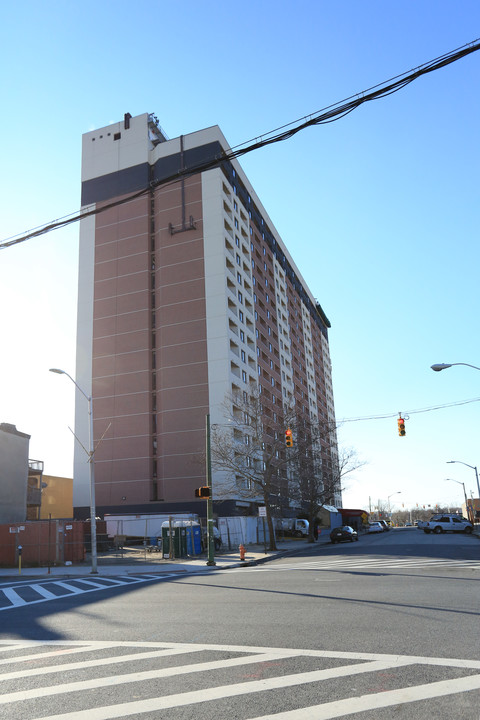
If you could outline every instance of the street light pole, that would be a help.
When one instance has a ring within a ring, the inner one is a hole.
[[[213,509],[212,486],[211,448],[210,414],[206,414],[206,483],[210,490],[209,496],[207,498],[207,546],[208,554],[207,565],[212,566],[216,565],[214,557],[214,546],[213,523]]]
[[[397,494],[401,494],[401,491],[396,491],[398,492],[392,493],[392,494],[388,496],[387,501],[389,509],[389,512],[391,516],[391,511],[390,498],[395,495]]]
[[[468,464],[461,461],[447,461],[447,464],[451,464],[455,463],[462,464],[472,469],[474,469],[476,476],[476,480],[478,493],[480,499],[480,486],[478,473],[477,468],[476,466],[472,466]]]
[[[93,423],[93,418],[92,397],[87,395],[71,376],[66,371],[56,368],[51,368],[50,372],[66,375],[86,399],[88,404],[89,426],[89,448],[87,452],[89,465],[90,493],[91,551],[91,574],[98,574],[97,563],[97,544],[96,521],[95,479],[94,478],[94,446]]]
[[[452,479],[448,478],[450,479],[445,479],[448,481],[452,481],[463,486],[464,495],[465,503],[465,507],[467,515],[469,514],[469,509],[466,492],[465,485],[463,482]]]

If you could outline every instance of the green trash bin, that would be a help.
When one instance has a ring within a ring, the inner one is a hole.
[[[183,558],[187,557],[187,528],[182,526],[178,521],[171,524],[171,530],[170,527],[170,523],[167,521],[162,524],[162,552],[164,558],[170,558],[172,557],[170,533],[172,534],[172,544],[173,554],[175,558]]]

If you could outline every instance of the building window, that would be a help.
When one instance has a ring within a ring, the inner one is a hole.
[[[241,352],[241,358],[244,363],[246,361],[246,357],[245,352],[243,349]]]
[[[247,381],[247,376],[246,371],[242,370],[242,379],[245,384]]]
[[[237,281],[241,286],[242,282],[242,277],[240,272],[237,272]]]
[[[238,291],[238,298],[239,302],[243,304],[243,296],[241,291]]]
[[[244,316],[242,311],[240,309],[239,314],[239,318],[242,323],[244,320]]]
[[[241,265],[241,259],[239,254],[237,252],[236,257],[236,261],[239,266]]]
[[[239,236],[235,236],[235,242],[238,248],[239,246],[240,248],[240,241],[238,237]]]
[[[242,342],[245,342],[245,335],[243,330],[240,330],[240,338]]]

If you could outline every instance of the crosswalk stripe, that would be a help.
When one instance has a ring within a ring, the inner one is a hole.
[[[46,588],[43,586],[39,584],[34,584],[30,586],[36,591],[34,592],[36,592],[44,598],[47,599],[54,599],[58,598],[58,596],[51,592]]]
[[[169,709],[190,708],[219,700],[235,699],[250,696],[253,709],[255,694],[281,692],[285,689],[304,686],[306,698],[314,699],[319,684],[342,679],[346,697],[332,701],[320,690],[326,701],[320,704],[263,715],[248,715],[254,720],[332,720],[400,705],[460,694],[480,689],[480,661],[473,660],[356,652],[182,643],[146,642],[100,642],[60,641],[4,643],[0,642],[0,651],[26,650],[25,655],[12,657],[12,663],[23,663],[28,656],[36,660],[73,652],[97,652],[111,647],[111,656],[89,660],[27,668],[25,672],[9,672],[0,677],[0,682],[26,678],[26,690],[0,695],[0,706],[25,701],[33,712],[41,707],[33,702],[57,696],[63,712],[36,718],[40,720],[111,720],[147,714],[151,716]],[[450,677],[427,683],[370,692],[356,696],[348,696],[349,680],[362,675],[369,684],[369,674],[382,676],[391,670],[400,683],[403,676],[399,668],[413,668],[419,665],[429,667],[458,668],[472,674]],[[170,695],[144,696],[141,690],[129,694],[124,702],[103,705],[116,697],[113,687],[128,686],[132,683],[146,683],[162,678],[187,677],[196,673],[205,673],[205,683],[192,681],[189,687],[200,688]],[[229,652],[228,658],[180,665],[171,664],[147,671],[135,672],[135,663],[182,654],[209,652]],[[50,674],[55,673],[68,677],[68,672],[100,667],[99,675],[87,680],[48,686]],[[307,657],[346,661],[337,666],[297,672],[295,659]],[[250,673],[241,673],[242,680],[227,684],[223,678],[223,671],[251,666]],[[127,662],[128,673],[123,675],[114,668],[111,677],[101,671],[103,666]],[[264,662],[268,667],[279,665],[277,675],[264,676],[260,669]],[[89,697],[88,706],[76,711],[79,697]],[[29,655],[28,649],[47,647],[49,651]],[[133,654],[119,655],[115,652],[125,648],[136,648]],[[297,693],[290,693],[293,700],[285,705],[293,709],[296,705]],[[41,686],[41,675],[47,675],[46,686]],[[231,657],[231,653],[241,653],[243,657]],[[221,677],[225,684],[214,686]],[[50,703],[47,707],[59,709],[58,705]],[[36,687],[31,687],[37,675]],[[300,703],[303,693],[297,696]]]
[[[84,592],[82,589],[70,584],[63,581],[54,581],[54,585],[61,587],[67,590],[73,594],[80,594]]]
[[[86,660],[27,670],[28,669],[0,674],[0,683],[6,681],[20,678],[33,677],[41,675],[55,674],[79,669],[83,670],[88,668],[101,667],[141,660],[156,659],[189,653],[202,652],[204,648],[201,646],[187,649],[183,648],[176,648],[131,654],[93,660]],[[28,658],[31,659],[43,658],[41,655],[33,655]],[[45,653],[43,657],[52,657],[53,653]],[[8,664],[14,664],[15,659],[11,659]],[[90,652],[93,649],[89,647],[84,649]],[[79,652],[79,650],[74,650],[71,652]],[[111,647],[116,647],[113,643]]]
[[[364,569],[387,568],[391,569],[432,567],[458,567],[463,568],[468,567],[480,569],[480,561],[464,559],[464,560],[445,559],[439,558],[425,559],[400,558],[392,560],[376,559],[360,556],[360,557],[338,560],[326,560],[311,561],[304,563],[291,563],[265,567],[259,566],[252,568],[256,572],[277,572],[293,570],[313,569],[320,570]]]
[[[432,683],[424,685],[409,687],[356,697],[339,700],[319,705],[273,714],[259,716],[254,720],[313,720],[328,720],[377,709],[390,707],[394,705],[402,705],[420,700],[433,699],[480,689],[480,675],[460,678]]]
[[[91,680],[68,683],[61,685],[38,688],[0,695],[0,705],[22,700],[35,699],[68,693],[79,692],[129,683],[138,682],[201,672],[210,672],[214,670],[222,670],[227,668],[272,661],[284,658],[289,658],[303,654],[299,651],[298,653],[292,652],[285,653],[259,654],[202,663],[191,664],[175,667],[170,667],[147,671],[98,678]],[[370,665],[374,666],[378,665],[390,667],[390,663],[386,663],[379,661],[373,661]],[[346,666],[346,670],[350,671],[353,666]],[[0,675],[0,682],[4,677]],[[404,664],[410,664],[409,660]],[[281,679],[285,679],[284,675]]]
[[[14,607],[18,607],[28,604],[13,588],[6,588],[2,590],[7,599],[11,602]]]
[[[65,581],[55,580],[46,581],[45,585],[51,585],[60,587],[66,590],[73,595],[79,595],[85,593],[104,589],[108,589],[147,582],[153,580],[161,580],[171,576],[167,574],[142,574],[138,576],[118,576],[105,578],[105,582],[98,582],[80,577],[73,580],[79,585],[74,585]],[[40,596],[38,599],[24,600],[13,587],[0,587],[0,598],[2,594],[8,599],[11,604],[6,606],[0,607],[0,611],[22,606],[40,603],[50,600],[59,599],[66,597],[65,595],[57,595],[46,588],[44,584],[37,583],[23,584],[16,588],[25,587],[31,588]]]
[[[164,697],[155,697],[150,699],[88,709],[89,720],[111,720],[131,715],[157,711],[239,696],[300,685],[319,681],[371,672],[376,672],[390,669],[393,665],[397,667],[410,664],[410,658],[399,658],[398,663],[376,661],[297,674],[267,678],[261,680],[238,683],[188,692]],[[85,720],[85,711],[74,711],[66,713],[42,718],[42,720]]]

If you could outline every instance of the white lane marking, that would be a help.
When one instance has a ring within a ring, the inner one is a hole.
[[[126,674],[119,676],[109,676],[86,681],[79,681],[66,684],[4,694],[0,696],[0,705],[22,700],[35,699],[75,692],[81,692],[106,687],[111,687],[127,683],[142,682],[154,679],[170,677],[201,672],[209,672],[220,669],[272,661],[284,658],[297,657],[303,653],[299,651],[294,653],[280,654],[275,652],[267,655],[259,654],[215,661],[187,665]],[[390,667],[390,663],[375,661],[370,663],[374,670]],[[346,666],[345,670],[349,673],[352,666]],[[283,676],[280,680],[287,682],[288,677]],[[358,667],[364,668],[368,663],[364,663]],[[290,676],[298,679],[299,675]],[[299,684],[299,679],[292,684]],[[340,670],[336,667],[332,672]],[[313,671],[317,673],[326,671]],[[403,664],[411,664],[407,662]]]
[[[117,664],[160,658],[195,652],[202,652],[203,648],[200,645],[193,649],[175,648],[117,656],[88,661],[84,660],[76,662],[27,670],[25,669],[18,671],[0,674],[0,683],[6,680],[37,676],[88,668],[101,667]],[[58,653],[44,653],[43,657],[58,657]],[[28,658],[32,660],[42,657],[42,655],[33,655]],[[13,664],[16,659],[12,659],[8,664]],[[91,652],[94,648],[84,648]],[[111,647],[116,647],[113,643]]]
[[[336,651],[260,646],[186,643],[151,641],[99,641],[35,640],[30,641],[0,640],[0,650],[11,651],[41,647],[50,647],[55,649],[49,655],[59,652],[78,652],[95,651],[113,648],[145,648],[149,650],[160,649],[181,649],[186,652],[198,650],[257,654],[259,656],[275,653],[294,657],[299,656],[329,659],[375,661],[387,661],[394,665],[399,659],[407,658],[411,664],[422,664],[480,670],[480,660],[421,656],[409,656],[394,654],[357,652],[349,651]],[[25,656],[11,659],[4,662],[18,662],[24,660]],[[32,659],[41,655],[30,655],[27,659]]]
[[[266,567],[258,566],[249,569],[253,572],[279,572],[291,570],[330,570],[355,569],[360,570],[382,568],[387,568],[392,570],[406,568],[443,567],[471,568],[480,569],[480,561],[474,560],[427,559],[423,560],[405,559],[386,560],[378,559],[372,560],[361,556],[356,558],[350,558],[346,560],[331,560],[273,566]]]
[[[254,720],[313,720],[332,720],[336,718],[391,706],[452,695],[479,689],[480,685],[480,674],[456,679],[436,682],[429,684],[381,692],[377,694],[354,697],[314,706],[270,715],[259,716]]]
[[[389,669],[393,666],[390,662],[373,661],[369,663],[339,667],[285,676],[281,676],[205,689],[164,697],[160,697],[108,706],[92,708],[88,710],[89,720],[110,720],[130,715],[151,712],[221,699],[288,687],[329,679]],[[42,718],[42,720],[85,720],[85,711],[81,710]],[[394,665],[397,667],[411,664],[408,658],[399,658]],[[251,661],[259,662],[258,656]]]
[[[129,582],[124,582],[117,579],[109,578],[110,584],[101,584],[86,580],[80,577],[71,579],[77,582],[95,586],[82,588],[71,585],[64,581],[58,581],[50,580],[44,582],[48,585],[56,585],[61,586],[69,591],[73,595],[79,595],[85,593],[95,592],[102,589],[108,589],[143,583],[153,580],[163,579],[172,576],[168,575],[152,575],[148,574],[140,577],[128,576]],[[20,597],[13,587],[5,588],[0,588],[0,595],[2,592],[12,604],[0,607],[0,611],[22,606],[36,604],[56,599],[63,599],[69,597],[69,595],[56,595],[52,593],[47,596],[46,592],[50,591],[39,592],[38,588],[44,585],[36,584],[24,584],[19,587],[33,587],[43,596],[38,599],[26,601]]]
[[[27,604],[27,601],[20,597],[17,593],[13,588],[7,588],[2,591],[6,597],[12,605],[9,607],[19,607]],[[0,609],[6,609],[5,607]]]
[[[112,587],[123,586],[127,584],[124,581],[110,577],[104,578],[105,582],[94,581],[83,578],[71,578],[76,582],[99,589],[108,589]]]
[[[32,584],[30,587],[36,591],[39,595],[46,599],[56,599],[59,597],[53,593],[51,593],[48,589],[41,585],[37,584]]]
[[[24,650],[28,650],[40,646],[52,646],[60,648],[47,652],[11,658],[0,659],[0,666],[6,664],[11,665],[17,663],[53,657],[57,657],[60,655],[66,655],[75,653],[90,652],[101,649],[106,649],[118,647],[118,642],[95,643],[94,646],[84,643],[76,643],[76,641],[67,644],[74,646],[77,644],[80,646],[68,648],[64,648],[65,643],[60,640],[58,645],[56,641],[47,642],[39,641],[32,641],[29,643],[22,643],[17,645],[11,646],[0,647],[1,652]]]
[[[142,701],[130,702],[88,710],[89,720],[107,720],[176,707],[188,706],[223,698],[240,696],[304,684],[407,666],[418,665],[480,670],[480,661],[461,659],[387,655],[349,652],[250,647],[246,646],[181,644],[146,642],[96,642],[38,641],[24,642],[0,641],[0,650],[27,650],[33,647],[51,646],[52,651],[43,655],[50,656],[73,651],[85,652],[108,648],[135,647],[139,652],[132,656],[132,662],[150,657],[152,650],[157,650],[156,655],[165,656],[192,651],[198,652],[206,650],[255,653],[251,656],[208,663],[189,665],[164,669],[170,677],[195,672],[210,672],[215,669],[261,663],[282,658],[314,657],[356,660],[358,664],[243,683]],[[273,715],[257,716],[255,720],[328,720],[361,712],[476,690],[480,688],[480,674],[477,675],[359,696]],[[11,694],[6,702],[92,690],[149,678],[148,673],[132,678],[130,673],[112,682],[103,678],[98,682],[70,683],[62,687],[46,688]],[[70,669],[128,661],[130,656],[116,656],[84,663],[75,663],[29,671],[28,676],[42,675],[44,670],[57,672],[63,668]],[[84,710],[45,717],[41,720],[84,720]],[[12,662],[22,662],[27,656],[12,658]],[[29,656],[38,660],[43,654]],[[150,652],[141,653],[144,647]],[[11,679],[9,674],[3,679]]]
[[[61,587],[67,590],[71,593],[75,595],[76,594],[81,594],[86,591],[81,589],[66,582],[62,581],[54,581],[54,585]]]

